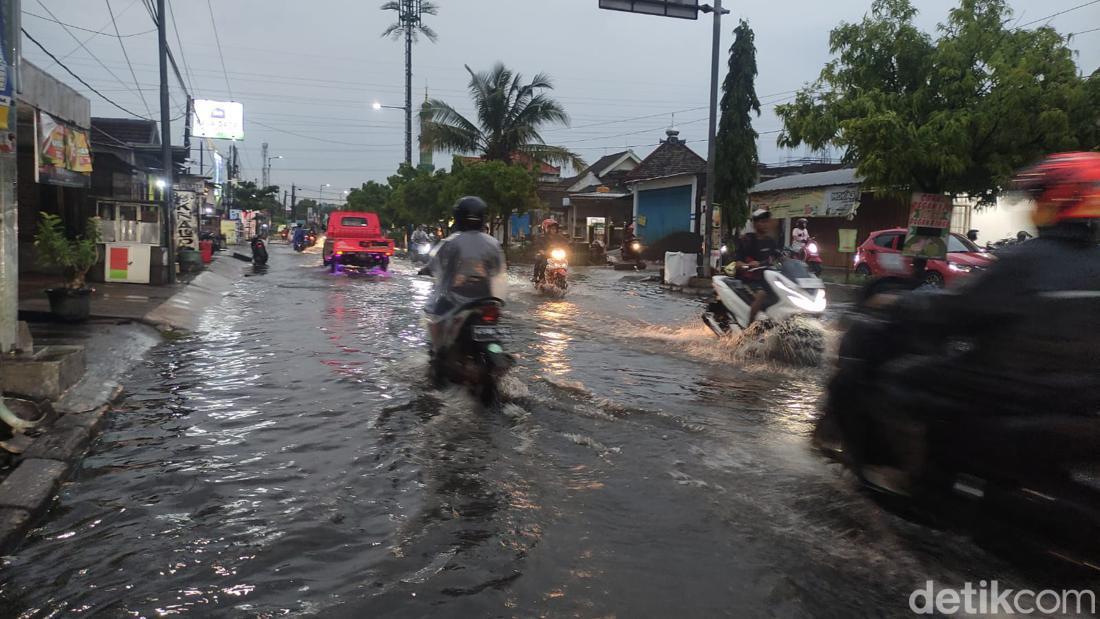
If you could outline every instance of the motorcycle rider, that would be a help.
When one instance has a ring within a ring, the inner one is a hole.
[[[546,268],[551,250],[557,247],[568,247],[569,241],[567,237],[561,233],[560,225],[557,221],[549,220],[543,223],[544,234],[540,238],[536,240],[537,253],[534,268],[533,277],[533,281],[537,283],[543,280]]]
[[[796,223],[794,228],[791,233],[791,249],[794,254],[799,254],[811,238],[807,226],[808,223],[806,218],[799,218]]]
[[[444,240],[429,265],[429,270],[437,279],[431,300],[425,310],[429,315],[440,316],[455,308],[475,300],[490,297],[502,298],[506,264],[502,246],[495,238],[483,232],[487,215],[487,205],[480,197],[468,196],[458,199],[452,209],[456,232]]]
[[[620,250],[621,248],[621,256],[624,261],[631,259],[637,259],[641,256],[636,255],[631,245],[636,241],[640,240],[635,233],[635,226],[631,224],[625,228]]]
[[[1064,153],[1051,156],[1018,174],[1014,185],[1032,196],[1035,206],[1034,217],[1039,237],[1005,252],[984,272],[973,276],[955,290],[914,296],[897,309],[899,320],[931,341],[964,337],[973,353],[945,360],[941,355],[916,355],[888,361],[883,373],[913,392],[948,401],[987,402],[1036,414],[1094,412],[1100,405],[1100,382],[1095,373],[1098,344],[1094,301],[1100,293],[1100,153]],[[1036,469],[1070,449],[1054,427],[1043,427],[1021,448],[1018,440],[985,422],[980,408],[973,417],[955,419],[970,453],[990,465],[1004,458],[1032,458]],[[916,449],[901,463],[904,470],[879,470],[875,473],[891,487],[904,488],[921,476],[928,455]],[[918,405],[914,415],[928,414]]]
[[[737,244],[734,261],[737,277],[754,292],[754,299],[750,309],[749,320],[750,325],[757,314],[763,307],[767,298],[767,293],[763,286],[763,278],[759,272],[749,270],[770,264],[778,252],[779,246],[774,234],[774,223],[769,210],[757,209],[751,216],[753,231],[743,235]]]
[[[413,253],[420,252],[420,246],[426,244],[430,246],[432,245],[432,241],[424,225],[419,225],[413,233],[411,239],[411,249]]]
[[[296,224],[292,238],[292,242],[295,247],[302,246],[306,245],[306,238],[307,234],[305,229],[303,228],[301,224]]]

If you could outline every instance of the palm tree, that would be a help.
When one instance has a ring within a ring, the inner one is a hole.
[[[571,165],[578,171],[586,166],[581,157],[563,147],[547,145],[538,131],[546,125],[568,125],[569,117],[559,103],[541,91],[554,89],[551,80],[544,74],[538,74],[526,85],[522,77],[498,62],[490,72],[476,72],[465,66],[471,77],[468,87],[477,116],[477,123],[468,119],[445,102],[432,99],[422,109],[422,140],[434,149],[467,154],[480,154],[484,159],[512,163],[515,156],[521,154],[539,162]]]
[[[405,41],[405,52],[406,74],[405,97],[406,142],[405,163],[411,165],[412,161],[412,45],[419,40],[419,35],[423,34],[432,42],[437,41],[437,34],[428,26],[423,23],[422,18],[423,14],[436,15],[439,8],[429,0],[391,0],[380,6],[381,10],[397,12],[399,18],[382,32],[382,38],[389,37],[395,40],[404,35]]]

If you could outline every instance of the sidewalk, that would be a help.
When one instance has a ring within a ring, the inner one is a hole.
[[[187,283],[165,286],[109,283],[95,285],[91,321],[74,324],[49,321],[48,302],[40,291],[54,282],[33,280],[20,282],[20,315],[27,321],[36,347],[80,345],[84,348],[85,370],[80,380],[51,403],[55,418],[51,424],[0,442],[0,554],[15,549],[29,529],[49,510],[58,489],[75,469],[103,425],[112,404],[124,391],[118,380],[142,360],[148,351],[164,340],[155,328],[165,330],[194,328],[203,309],[219,301],[243,275],[246,264],[225,253]],[[0,438],[8,436],[7,426],[0,421]]]
[[[243,271],[245,263],[232,258],[232,252],[221,252],[201,273],[181,275],[181,281],[174,285],[153,285],[110,282],[90,283],[92,288],[91,313],[93,319],[117,319],[130,320],[160,327],[179,329],[192,329],[195,325],[193,316],[196,304],[225,293]],[[19,284],[19,305],[20,319],[30,322],[50,322],[49,303],[44,290],[59,285],[57,277],[34,274],[21,274]]]

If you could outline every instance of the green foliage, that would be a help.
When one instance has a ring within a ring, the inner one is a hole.
[[[99,255],[97,246],[101,241],[101,236],[98,218],[94,217],[87,220],[84,234],[76,239],[67,238],[60,217],[50,213],[42,212],[40,221],[35,234],[34,244],[39,257],[47,266],[60,267],[67,279],[66,288],[80,289],[85,287],[86,274],[98,260]]]
[[[430,100],[422,109],[422,140],[436,150],[479,155],[490,161],[513,162],[514,155],[523,154],[533,160],[558,164],[567,163],[579,170],[586,166],[580,156],[562,147],[547,145],[539,132],[545,126],[568,125],[569,117],[559,103],[542,91],[554,89],[550,77],[540,73],[525,85],[522,77],[498,62],[490,72],[475,72],[467,66],[470,75],[469,90],[476,113],[475,123],[441,100]]]
[[[279,196],[280,188],[276,186],[258,187],[256,183],[248,181],[240,181],[233,190],[235,207],[244,210],[253,210],[260,211],[269,210],[274,211],[281,210],[282,205]]]
[[[521,213],[540,206],[536,192],[537,186],[537,173],[499,161],[480,161],[467,163],[456,157],[452,165],[452,170],[445,182],[442,194],[442,204],[448,207],[463,196],[478,196],[485,200],[489,207],[489,221],[498,221],[506,225],[512,213]]]
[[[384,208],[387,201],[392,192],[392,188],[375,181],[369,181],[358,188],[352,189],[347,196],[347,209],[354,211],[380,212]]]
[[[754,34],[748,23],[742,20],[734,32],[735,40],[730,49],[729,69],[723,85],[720,122],[716,138],[715,201],[721,208],[721,221],[727,238],[749,218],[748,191],[756,181],[758,160],[756,141],[758,135],[752,126],[752,113],[760,114],[760,104],[755,91],[754,82],[758,71],[755,56]]]
[[[843,23],[831,32],[830,45],[835,58],[825,66],[816,82],[800,91],[793,102],[776,108],[785,125],[778,144],[789,147],[806,145],[816,150],[835,145],[845,149],[844,160],[854,164],[872,187],[902,193],[909,191],[966,194],[990,203],[1015,170],[1053,151],[1096,148],[1100,143],[1100,87],[1079,76],[1066,38],[1047,26],[1031,30],[1015,30],[1005,0],[961,0],[933,39],[912,25],[916,10],[909,0],[875,0],[870,14],[857,24]]]

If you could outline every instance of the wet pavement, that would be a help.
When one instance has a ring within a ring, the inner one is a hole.
[[[134,616],[583,616],[906,616],[910,592],[930,578],[949,586],[985,578],[1022,586],[1033,579],[958,533],[924,527],[886,512],[856,489],[851,477],[813,451],[808,440],[828,368],[798,370],[736,362],[733,347],[719,344],[700,323],[701,301],[667,294],[642,276],[603,270],[581,271],[564,300],[540,299],[515,269],[506,317],[515,330],[519,365],[503,386],[506,402],[499,412],[485,412],[461,389],[432,390],[425,379],[427,356],[420,311],[432,284],[399,259],[388,278],[330,276],[315,254],[297,255],[275,244],[269,269],[244,278],[223,301],[204,314],[194,335],[157,347],[125,382],[129,394],[43,526],[0,570],[0,617]]]

